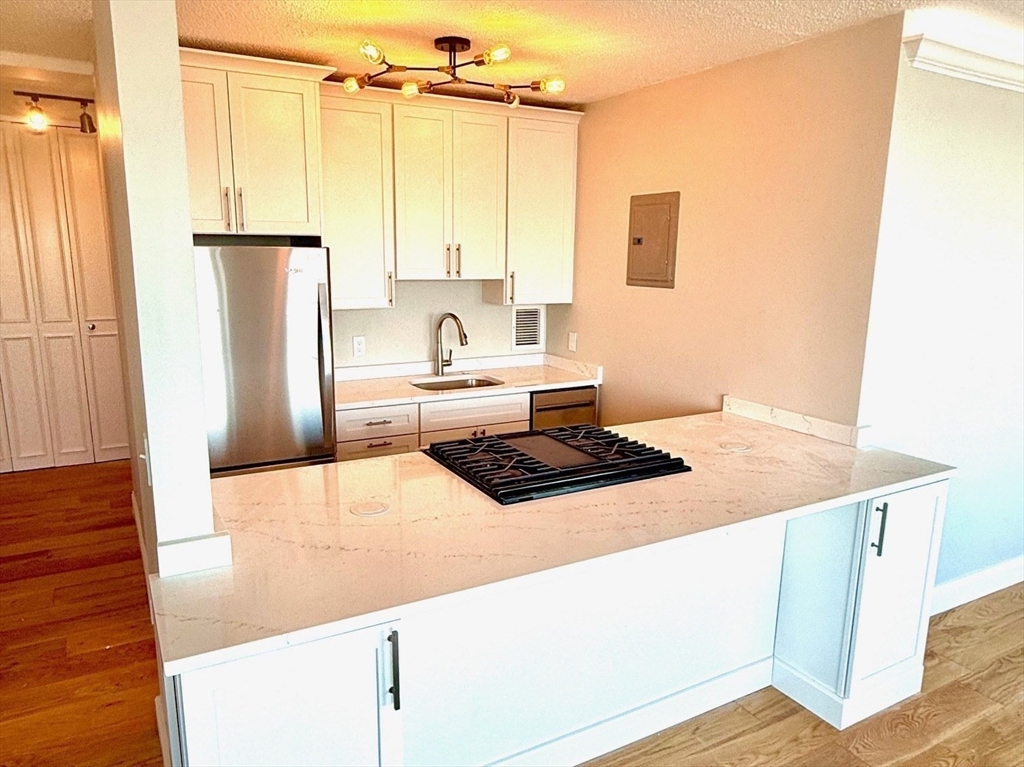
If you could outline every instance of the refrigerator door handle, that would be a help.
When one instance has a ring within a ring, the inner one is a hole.
[[[319,351],[321,400],[323,424],[324,447],[333,451],[335,446],[334,390],[333,357],[331,334],[331,310],[327,283],[318,283],[318,306],[319,310],[318,331],[320,346]]]

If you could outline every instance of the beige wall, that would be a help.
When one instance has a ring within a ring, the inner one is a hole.
[[[549,315],[548,352],[565,355],[567,330],[579,332],[578,358],[606,366],[601,419],[609,424],[720,409],[724,393],[847,424],[856,422],[867,318],[901,35],[900,15],[593,104],[581,120],[574,304]],[[629,196],[677,190],[682,193],[675,290],[624,286]]]
[[[872,443],[959,467],[950,487],[936,582],[943,583],[1024,555],[1024,300],[1024,98],[1022,94],[912,68],[904,60],[900,69],[884,196],[861,400],[861,424],[871,425]]]
[[[469,341],[466,347],[458,347],[453,326],[449,323],[445,331],[446,346],[454,344],[453,358],[502,356],[512,354],[512,307],[483,302],[481,281],[400,281],[396,283],[395,308],[384,309],[335,311],[333,316],[335,366],[351,366],[428,361],[435,358],[435,340],[434,329],[438,318],[445,312],[455,312],[463,322]],[[367,354],[363,357],[352,357],[352,335],[366,337]]]

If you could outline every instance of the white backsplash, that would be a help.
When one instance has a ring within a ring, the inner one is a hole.
[[[482,281],[451,281],[431,281],[395,282],[395,307],[387,309],[345,310],[333,312],[335,367],[417,362],[432,360],[435,353],[434,329],[438,318],[445,312],[454,312],[462,321],[470,343],[465,347],[459,347],[453,323],[445,323],[445,346],[453,348],[454,358],[504,356],[516,353],[512,346],[512,307],[485,303],[482,297]],[[366,340],[366,355],[361,357],[353,357],[352,336],[364,336]],[[537,348],[522,352],[526,354],[537,353]]]

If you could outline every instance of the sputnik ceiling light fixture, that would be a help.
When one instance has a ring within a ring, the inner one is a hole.
[[[472,45],[470,39],[454,36],[444,36],[434,39],[434,48],[448,54],[448,65],[435,67],[415,67],[398,65],[388,62],[382,47],[370,40],[364,40],[359,49],[362,56],[372,64],[384,66],[382,71],[344,78],[343,85],[345,91],[353,94],[368,86],[376,79],[388,74],[418,71],[440,73],[450,78],[442,82],[433,82],[428,80],[406,81],[401,86],[402,93],[409,98],[449,85],[469,85],[499,90],[503,95],[503,101],[511,108],[518,107],[521,98],[513,90],[524,89],[551,94],[563,93],[566,82],[559,75],[519,85],[471,80],[459,76],[459,70],[467,65],[486,66],[503,63],[511,59],[511,48],[505,44],[497,44],[468,60],[461,62],[457,61],[458,54],[468,51]]]
[[[14,96],[21,96],[29,98],[31,102],[27,111],[25,121],[29,128],[36,132],[43,132],[49,125],[49,119],[39,105],[39,100],[44,99],[77,102],[81,105],[82,111],[80,118],[80,132],[88,134],[96,133],[96,127],[92,117],[87,110],[89,104],[95,103],[94,99],[19,91],[14,91]]]

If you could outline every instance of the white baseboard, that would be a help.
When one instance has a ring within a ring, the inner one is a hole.
[[[496,764],[503,765],[532,765],[548,767],[556,765],[576,765],[661,731],[771,685],[772,659],[769,657],[605,721],[554,740],[525,752],[505,758]]]
[[[930,615],[935,615],[1024,581],[1024,555],[947,582],[934,585]]]

